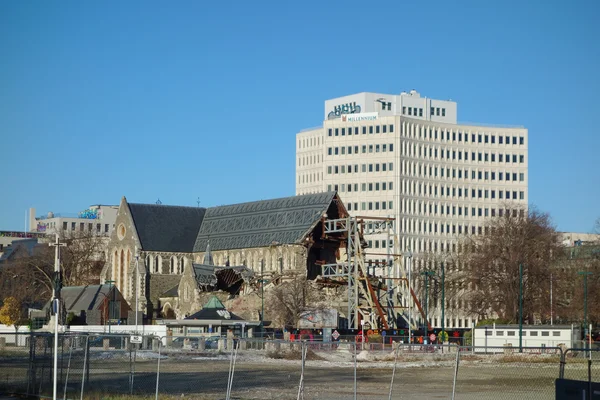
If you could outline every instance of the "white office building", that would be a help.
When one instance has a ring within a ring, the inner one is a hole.
[[[114,227],[119,206],[109,205],[93,205],[86,209],[76,214],[61,214],[50,212],[43,216],[36,217],[36,212],[35,208],[29,208],[29,231],[50,234],[62,231],[88,231],[107,236],[110,236]]]
[[[425,98],[413,90],[399,95],[360,93],[325,101],[323,125],[297,133],[296,152],[296,195],[336,189],[352,215],[390,216],[395,218],[398,244],[402,254],[411,253],[413,286],[421,285],[424,278],[420,275],[429,259],[442,260],[445,254],[456,251],[457,237],[465,233],[481,235],[485,219],[515,212],[528,204],[528,131],[522,127],[463,124],[457,122],[457,102]],[[447,328],[468,328],[476,320],[461,311],[446,311]],[[392,244],[383,237],[369,237],[370,252],[385,253]],[[441,327],[440,299],[429,305],[431,326]],[[450,310],[466,309],[462,299],[455,298]],[[372,273],[379,276],[385,272],[373,263]]]

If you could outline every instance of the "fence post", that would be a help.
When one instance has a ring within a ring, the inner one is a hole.
[[[158,400],[159,385],[160,367],[161,352],[162,342],[162,338],[158,337],[158,357],[157,370],[156,387],[155,400]]]
[[[297,399],[298,400],[304,399],[304,376],[305,362],[307,349],[305,340],[304,342],[301,342],[301,374],[299,386],[299,390],[298,394]]]
[[[357,344],[355,340],[354,345],[354,400],[357,400]]]
[[[569,350],[563,351],[563,349],[561,349],[561,353],[559,371],[559,379],[564,379],[564,373],[566,361],[566,355]]]
[[[453,381],[452,400],[456,399],[455,398],[456,386],[458,372],[460,355],[460,346],[457,346],[456,360],[454,377]]]
[[[393,368],[391,381],[390,385],[389,396],[389,400],[393,399],[392,398],[392,396],[394,381],[395,374],[397,361],[400,345],[398,344],[394,353],[395,353],[394,363]]]
[[[226,398],[226,400],[230,400],[231,394],[232,385],[235,369],[235,365],[237,357],[237,350],[239,346],[239,341],[237,345],[233,345],[231,349],[231,356],[230,369],[228,383]]]
[[[63,398],[66,399],[68,383],[69,374],[72,355],[73,345],[72,340],[73,342],[73,338],[70,338],[69,345],[69,358],[68,362],[66,375],[64,385],[64,394]]]
[[[87,361],[89,349],[89,336],[86,336],[86,341],[84,355],[84,364],[82,374],[82,378],[81,391],[80,400],[83,400],[84,389],[85,383],[85,379],[88,372],[89,372],[87,364]],[[88,377],[89,379],[89,374]]]

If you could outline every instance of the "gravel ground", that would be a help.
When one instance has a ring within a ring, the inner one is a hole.
[[[558,356],[529,356],[525,357],[483,356],[470,356],[464,355],[458,371],[456,391],[456,399],[554,399],[554,380],[558,377],[559,367]],[[230,366],[230,354],[211,352],[202,353],[191,351],[165,351],[160,357],[159,393],[191,399],[224,399],[226,391]],[[280,353],[265,357],[264,352],[247,351],[239,353],[232,388],[232,399],[297,399],[301,372],[300,353]],[[401,355],[396,367],[392,399],[451,399],[455,366],[454,355],[427,355]],[[354,392],[354,366],[353,353],[342,350],[309,353],[304,372],[304,399],[352,399]],[[89,359],[90,375],[86,380],[86,393],[128,394],[130,386],[130,371],[129,352],[111,351],[94,351]],[[388,397],[394,362],[391,352],[360,352],[357,357],[357,397],[361,399],[380,399]],[[149,395],[154,393],[159,356],[155,351],[138,352],[133,385],[134,393]],[[0,393],[3,387],[18,386],[17,381],[26,382],[27,360],[14,357],[3,358],[0,354]],[[74,353],[69,371],[67,397],[74,397],[81,389],[83,354]],[[587,377],[587,365],[572,362],[567,364],[566,378],[583,379]],[[46,389],[51,369],[40,364],[37,383]],[[594,367],[594,378],[598,379],[600,366],[598,362]],[[68,360],[64,360],[63,381],[65,380]]]

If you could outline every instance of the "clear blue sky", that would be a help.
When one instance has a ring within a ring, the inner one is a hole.
[[[26,208],[36,207],[38,215],[50,211],[74,214],[92,204],[118,204],[123,194],[131,201],[195,206],[199,196],[202,207],[293,195],[295,188],[295,133],[322,123],[324,99],[365,91],[392,93],[414,89],[429,97],[458,101],[459,121],[522,125],[529,129],[530,203],[551,214],[560,231],[590,231],[600,213],[599,116],[600,112],[600,1],[527,1],[391,1],[363,2],[202,1],[50,2],[4,1],[0,3],[0,149],[2,180],[0,187],[0,229],[23,229]]]

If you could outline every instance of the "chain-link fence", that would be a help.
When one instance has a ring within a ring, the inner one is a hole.
[[[64,334],[59,336],[56,373],[58,398],[81,399],[125,396],[129,399],[189,397],[207,399],[404,399],[442,398],[475,399],[487,398],[510,399],[554,399],[556,379],[598,382],[600,378],[600,351],[583,349],[537,348],[488,347],[469,347],[456,345],[385,343],[365,343],[341,340],[334,342],[308,341],[293,341],[224,337],[134,337],[127,335]],[[0,335],[0,392],[39,396],[52,396],[54,380],[54,335],[34,333],[25,335]]]

